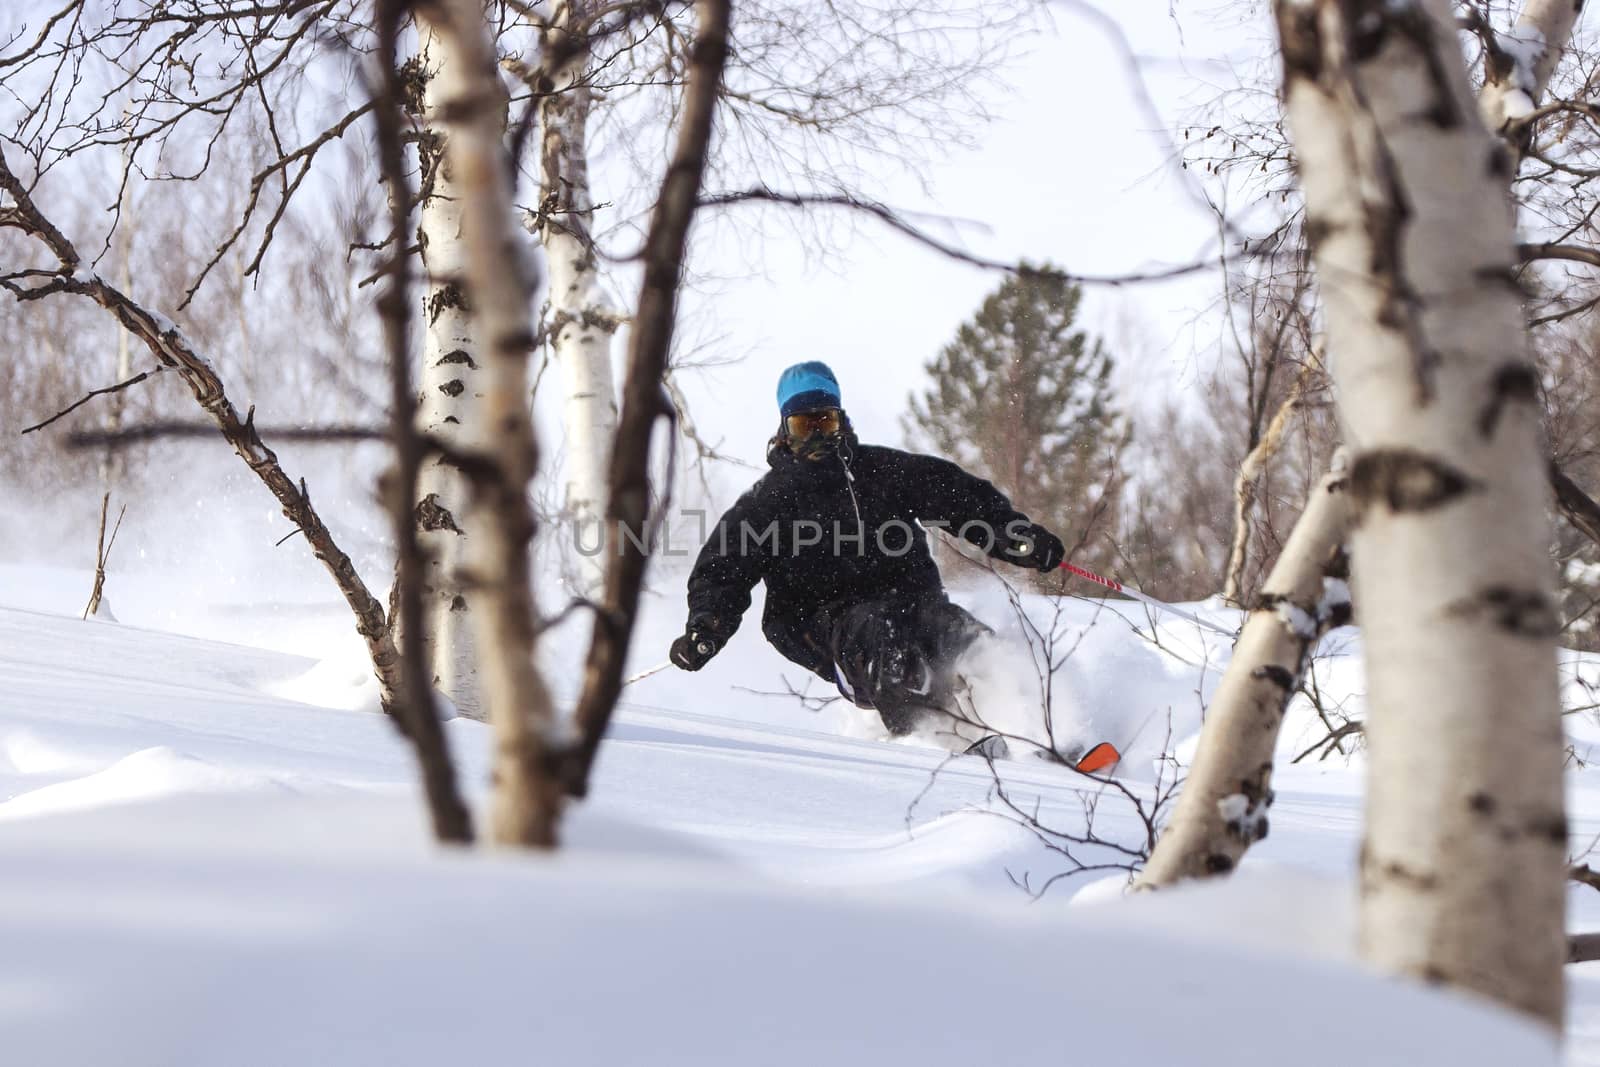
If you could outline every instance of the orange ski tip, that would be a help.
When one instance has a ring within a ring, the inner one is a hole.
[[[1102,742],[1090,749],[1078,762],[1075,766],[1076,770],[1083,773],[1094,773],[1115,765],[1121,758],[1118,750],[1108,742]]]

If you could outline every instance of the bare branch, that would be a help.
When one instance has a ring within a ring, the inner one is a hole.
[[[167,420],[133,425],[113,430],[93,429],[73,432],[66,437],[68,447],[76,449],[104,447],[122,448],[164,439],[211,439],[218,433],[215,424]],[[316,427],[256,427],[251,423],[253,431],[280,441],[292,441],[298,443],[329,444],[385,440],[389,431],[372,427],[335,425]]]
[[[644,530],[648,519],[650,445],[656,419],[673,411],[662,384],[667,372],[676,316],[676,305],[689,229],[699,203],[718,94],[729,49],[730,0],[697,0],[698,24],[676,146],[652,216],[644,253],[644,282],[630,336],[629,368],[610,470],[606,525],[607,542],[619,548],[606,569],[603,604],[586,661],[584,686],[574,715],[580,738],[566,762],[563,775],[569,795],[585,796],[592,766],[618,700],[647,560],[644,548],[621,537],[621,530]]]
[[[1568,871],[1568,880],[1578,882],[1593,889],[1600,890],[1600,873],[1586,865],[1572,865]]]
[[[765,202],[798,207],[822,206],[842,208],[871,216],[913,240],[949,258],[985,269],[1002,271],[1021,277],[1049,278],[1077,284],[1117,286],[1166,280],[1213,269],[1221,262],[1220,256],[1150,271],[1108,275],[1078,274],[978,256],[930,234],[909,222],[887,205],[840,193],[781,192],[763,186],[741,191],[710,194],[699,199],[700,206],[717,207],[756,202]]]
[[[272,176],[285,171],[294,163],[300,163],[298,171],[282,192],[253,258],[242,273],[247,277],[257,273],[279,223],[286,212],[293,196],[308,175],[317,152],[330,141],[340,138],[351,125],[373,110],[374,105],[370,101],[348,113],[336,123],[306,145],[281,157],[257,173],[252,179],[249,197],[237,227],[218,247],[188,289],[177,309],[181,311],[188,307],[210,273],[248,228],[255,215],[263,187]]]
[[[1600,960],[1600,933],[1583,933],[1569,935],[1568,940],[1567,963],[1579,963]]]
[[[1541,260],[1560,260],[1584,263],[1591,266],[1600,266],[1600,250],[1565,244],[1523,243],[1518,246],[1518,253],[1524,263],[1529,263]],[[1600,171],[1595,172],[1600,176]]]
[[[111,386],[93,390],[69,406],[46,419],[20,431],[20,435],[25,435],[47,427],[99,396],[115,394],[162,373],[167,367],[159,366]]]
[[[1552,461],[1549,465],[1548,474],[1559,508],[1570,524],[1596,544],[1600,546],[1600,504],[1595,501],[1574,482]]]
[[[18,229],[44,243],[60,262],[61,273],[51,285],[51,292],[68,292],[90,299],[114,315],[128,333],[146,346],[158,363],[179,375],[214,427],[280,503],[285,516],[302,530],[312,551],[327,570],[356,616],[357,629],[367,644],[386,708],[392,703],[398,684],[398,656],[391,639],[383,607],[373,596],[311,502],[303,479],[297,482],[285,472],[275,452],[266,445],[254,424],[254,408],[243,419],[228,397],[221,376],[169,319],[149,310],[98,277],[79,270],[80,256],[71,242],[40,211],[0,150],[0,187],[12,197],[15,205],[0,210],[0,226]]]
[[[345,123],[374,108],[382,171],[389,190],[390,247],[394,249],[379,303],[390,366],[390,431],[395,453],[395,471],[384,487],[396,540],[397,594],[390,621],[392,634],[397,626],[401,684],[396,718],[416,749],[435,834],[440,841],[467,843],[473,839],[472,817],[460,794],[448,740],[440,723],[426,650],[426,621],[421,592],[423,561],[413,506],[424,448],[415,424],[416,400],[411,383],[409,261],[402,236],[410,229],[411,197],[400,130],[403,98],[397,71],[397,37],[410,0],[380,0],[377,6],[380,78],[372,102],[350,114]],[[265,174],[257,175],[257,188]]]

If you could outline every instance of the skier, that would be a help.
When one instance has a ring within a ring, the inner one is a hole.
[[[826,364],[812,360],[784,370],[776,392],[782,421],[766,452],[770,469],[721,517],[697,557],[688,585],[688,616],[685,633],[671,644],[670,660],[685,671],[698,671],[723,648],[739,626],[757,581],[767,583],[762,633],[781,654],[833,684],[858,707],[876,710],[891,735],[904,736],[942,713],[955,714],[956,660],[976,639],[993,631],[946,597],[923,527],[944,526],[1001,561],[1050,573],[1066,555],[1062,539],[1020,513],[996,487],[944,459],[859,443],[841,403],[838,381]]]

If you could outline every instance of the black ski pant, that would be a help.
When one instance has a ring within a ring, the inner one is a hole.
[[[954,712],[954,666],[957,659],[978,637],[993,631],[940,592],[910,596],[894,595],[849,604],[830,613],[829,642],[836,680],[842,693],[859,707],[877,710],[891,735],[910,733],[926,715],[941,710]]]

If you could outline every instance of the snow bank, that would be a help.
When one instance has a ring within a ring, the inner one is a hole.
[[[1108,900],[1078,907],[1072,893],[1094,874],[1072,875],[1035,903],[1024,893],[1075,867],[1015,816],[1080,831],[1091,807],[1100,838],[1136,845],[1148,830],[1123,795],[1038,760],[1001,764],[1009,814],[983,761],[839,735],[853,712],[815,685],[808,705],[785,690],[804,679],[763,646],[753,625],[699,677],[668,670],[630,689],[598,765],[594,793],[568,823],[569,849],[551,860],[436,851],[427,841],[411,754],[383,717],[364,710],[362,670],[324,635],[348,624],[340,609],[229,613],[203,603],[163,604],[217,637],[271,631],[272,645],[318,652],[317,659],[73,618],[79,581],[0,567],[0,603],[23,599],[34,611],[0,610],[0,1040],[8,1064],[431,1064],[538,1056],[569,1063],[998,1063],[1216,1064],[1555,1063],[1541,1034],[1481,1003],[1368,975],[1349,962],[1350,897],[1361,805],[1360,767],[1341,761],[1280,768],[1271,833],[1229,882],[1123,901],[1120,875],[1083,893]],[[959,596],[999,632],[1007,656],[1028,655],[1025,631],[1058,633],[1050,705],[1057,734],[1109,738],[1129,753],[1118,775],[1148,803],[1168,745],[1191,738],[1229,649],[1193,624],[1151,619],[1131,607],[1025,597],[1028,624],[993,590]],[[1600,977],[1573,968],[1572,1062],[1600,1062]],[[485,801],[490,737],[482,724],[453,719],[446,729],[472,801]],[[1349,632],[1339,633],[1318,676],[1330,699],[1358,701],[1361,678]],[[1002,714],[1042,713],[1042,684],[1016,664],[998,677]],[[651,602],[634,667],[649,666],[681,620],[670,596]],[[1600,787],[1573,776],[1574,841],[1600,832]],[[1564,661],[1572,701],[1600,683],[1589,660]],[[1600,893],[1573,894],[1574,926],[1600,929]],[[118,608],[133,624],[153,617],[127,581]],[[1285,734],[1319,728],[1315,710],[1296,704]],[[1073,847],[1090,868],[1120,858],[1107,846]],[[1226,626],[1231,612],[1194,606]],[[154,574],[143,588],[169,595]]]
[[[0,820],[31,818],[39,815],[103,807],[110,803],[123,803],[178,793],[223,793],[269,789],[292,790],[292,784],[269,776],[222,768],[161,745],[127,755],[102,771],[35,789],[0,804]]]
[[[749,881],[716,864],[593,852],[581,840],[556,860],[303,849],[290,859],[284,831],[313,820],[366,829],[393,812],[370,798],[352,807],[280,800],[229,803],[227,826],[187,827],[187,805],[144,808],[141,831],[108,843],[84,815],[0,827],[10,873],[0,889],[0,1028],[9,1061],[33,1065],[221,1063],[244,1067],[307,1063],[394,1067],[534,1058],[562,1064],[968,1064],[1078,1061],[1153,1065],[1367,1065],[1556,1063],[1554,1047],[1531,1026],[1476,1004],[1328,964],[1202,948],[1149,929],[965,900],[941,906],[880,895],[818,894]],[[170,833],[183,847],[160,847]]]

